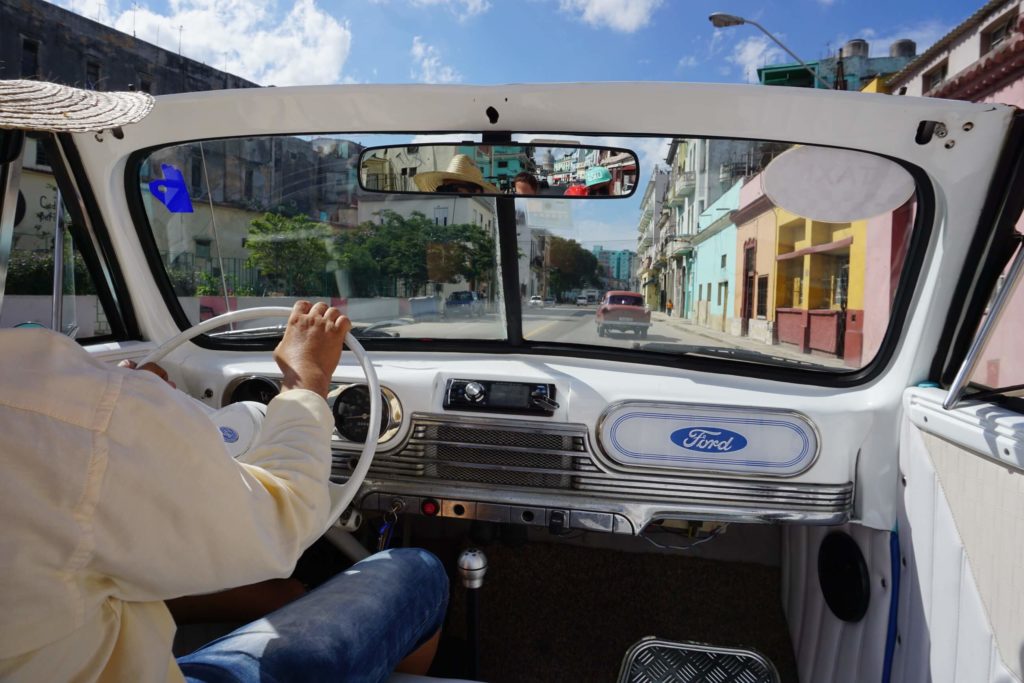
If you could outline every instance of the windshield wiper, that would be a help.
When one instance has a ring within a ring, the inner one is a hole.
[[[823,366],[817,363],[747,349],[665,342],[653,342],[637,346],[640,350],[652,352],[681,355],[706,356],[721,357],[744,361],[803,367],[823,368]]]

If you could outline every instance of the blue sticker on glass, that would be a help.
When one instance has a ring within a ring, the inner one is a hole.
[[[149,188],[152,195],[165,205],[171,213],[193,213],[193,207],[188,193],[187,186],[182,173],[172,165],[166,164],[160,164],[164,179],[149,181]]]
[[[672,442],[681,447],[689,450],[707,453],[728,453],[738,451],[747,446],[747,439],[741,434],[726,429],[705,427],[687,427],[675,431],[670,436]]]
[[[231,428],[223,426],[219,428],[223,438],[224,442],[229,443],[234,443],[238,441],[239,437],[238,432]]]

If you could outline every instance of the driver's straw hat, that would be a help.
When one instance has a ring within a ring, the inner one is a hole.
[[[611,174],[607,168],[603,166],[595,166],[586,170],[585,177],[585,183],[587,187],[589,187],[613,180]]]
[[[463,182],[470,183],[480,186],[485,193],[498,193],[497,187],[485,180],[482,173],[469,156],[462,154],[456,154],[449,163],[446,171],[434,171],[419,173],[414,176],[414,181],[419,190],[427,192],[434,192],[440,186],[449,182]]]
[[[61,133],[66,132],[97,132],[138,122],[151,111],[155,100],[151,95],[141,92],[100,92],[75,88],[53,83],[30,80],[0,80],[0,128]]]

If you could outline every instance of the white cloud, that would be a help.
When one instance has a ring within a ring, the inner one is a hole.
[[[836,3],[834,2],[837,0],[817,0],[818,4],[823,5],[821,6],[829,7]]]
[[[759,36],[752,36],[744,39],[735,46],[732,54],[726,59],[740,68],[745,81],[751,83],[758,82],[757,69],[768,64],[780,61],[785,54],[770,42],[768,38]]]
[[[455,68],[442,62],[439,50],[435,46],[427,44],[420,36],[414,36],[410,53],[413,60],[413,66],[411,77],[424,83],[454,83],[461,82],[462,76]]]
[[[681,70],[690,68],[694,67],[699,63],[696,57],[692,55],[685,55],[677,62],[677,68]]]
[[[412,5],[420,7],[433,7],[438,6],[443,7],[457,16],[462,20],[469,18],[487,11],[490,7],[488,0],[410,0]]]
[[[170,0],[167,15],[145,8],[121,7],[113,11],[105,10],[111,3],[98,0],[61,0],[61,5],[83,15],[171,51],[180,51],[183,55],[263,85],[325,84],[339,82],[351,47],[352,33],[347,22],[340,21],[318,7],[315,0],[296,0],[283,15],[276,13],[277,5],[263,0]]]
[[[560,0],[560,10],[576,15],[586,23],[594,27],[604,26],[620,32],[631,33],[646,26],[655,10],[663,4],[664,0]]]

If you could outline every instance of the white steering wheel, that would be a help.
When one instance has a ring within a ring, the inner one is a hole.
[[[360,363],[366,378],[370,397],[370,408],[367,435],[359,460],[347,482],[343,484],[328,483],[331,502],[329,526],[333,525],[353,500],[368,471],[376,450],[382,411],[381,389],[377,375],[362,345],[348,332],[344,343]],[[180,333],[164,343],[138,363],[139,367],[150,362],[158,362],[183,343],[197,336],[230,323],[269,317],[290,317],[293,308],[283,307],[258,307],[227,312],[202,322]]]

